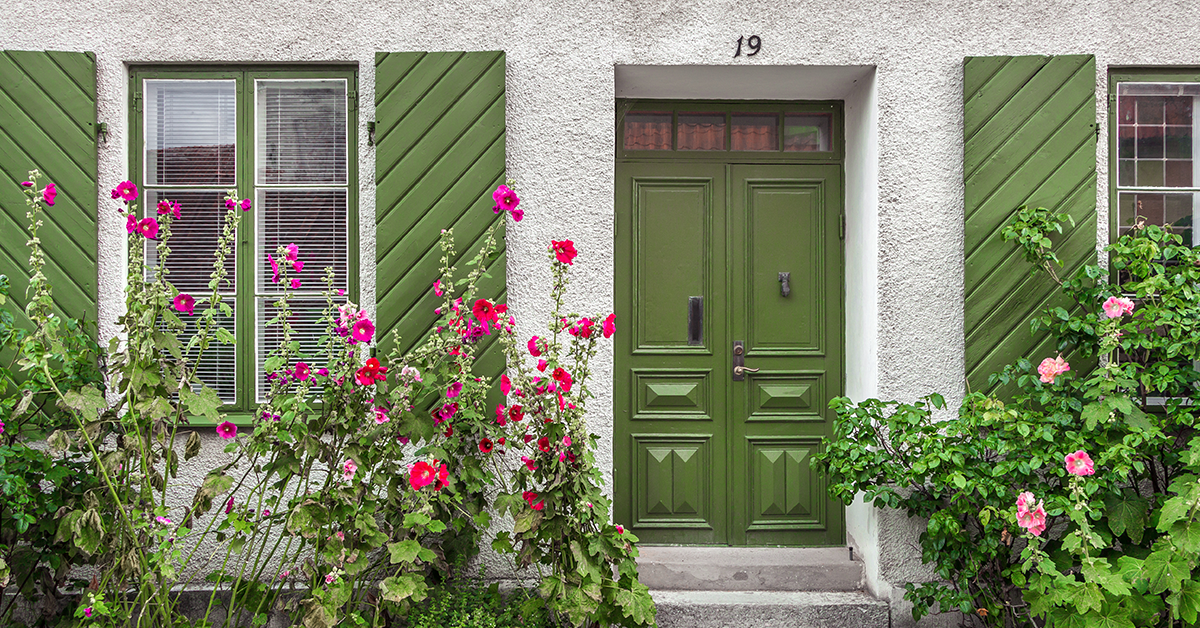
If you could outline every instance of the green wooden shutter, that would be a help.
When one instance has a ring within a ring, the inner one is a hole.
[[[441,253],[437,243],[442,229],[453,228],[459,261],[476,253],[483,233],[495,218],[491,193],[505,178],[505,56],[503,52],[407,53],[376,54],[376,275],[377,335],[382,356],[391,350],[393,329],[401,335],[400,351],[407,351],[425,335],[436,318],[434,311],[441,301],[432,293],[432,284],[438,278]],[[483,294],[497,301],[505,300],[504,230],[498,232],[501,255],[488,267],[491,278],[484,281]],[[497,377],[504,367],[502,351],[493,334],[485,343],[477,363],[483,373]],[[460,262],[460,273],[470,269]]]
[[[94,53],[27,51],[0,51],[0,167],[6,176],[0,182],[0,273],[11,278],[11,296],[22,311],[26,303],[25,291],[29,283],[26,206],[19,182],[26,180],[28,171],[37,167],[46,177],[42,182],[54,182],[59,192],[54,206],[47,208],[39,234],[46,253],[46,274],[53,288],[58,314],[95,321],[97,309],[97,157],[96,134],[96,66]],[[17,317],[25,323],[23,313]]]
[[[1029,320],[1044,308],[1067,304],[1054,283],[1042,273],[1033,277],[1016,244],[1001,242],[999,233],[1021,205],[1042,206],[1071,214],[1077,226],[1065,226],[1064,235],[1055,237],[1055,250],[1064,263],[1064,276],[1095,260],[1096,218],[1096,150],[1095,61],[1091,55],[1065,55],[1059,56],[967,57],[964,67],[965,301],[966,381],[971,391],[987,391],[988,375],[1024,356],[1035,363],[1057,351],[1048,335],[1031,336]]]

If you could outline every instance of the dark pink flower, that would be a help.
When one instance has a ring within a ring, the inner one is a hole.
[[[434,287],[434,291],[436,296],[442,296],[444,292],[441,287],[441,283],[440,279],[435,282]]]
[[[419,461],[409,467],[410,475],[410,485],[413,490],[418,490],[434,482],[437,473],[433,466],[424,461]]]
[[[156,219],[148,217],[139,221],[137,225],[137,231],[146,238],[153,239],[157,237],[159,229],[159,226]]]
[[[127,232],[131,234],[136,232],[138,229],[138,221],[135,215],[129,214],[127,217],[127,225],[126,223]]]
[[[292,263],[293,267],[296,272],[301,272],[304,267],[304,262],[301,260],[297,260]]]
[[[269,262],[272,269],[272,283],[279,283],[280,277],[279,265],[269,252],[267,258]]]
[[[301,286],[301,280],[297,278],[292,278],[291,281],[291,288],[294,290],[299,289]]]
[[[523,210],[519,209],[515,209],[510,212],[512,217],[515,222],[520,222],[523,218]]]
[[[447,421],[453,418],[459,409],[457,402],[451,402],[445,404],[435,413],[434,418],[435,425],[439,425],[443,422]]]
[[[453,398],[458,396],[461,392],[463,388],[463,383],[455,381],[447,388],[446,397],[449,398]]]
[[[187,293],[179,293],[174,299],[174,307],[177,311],[191,315],[194,313],[195,299]]]
[[[226,440],[235,438],[238,430],[237,426],[227,420],[218,425],[216,429],[217,435]]]
[[[1082,476],[1094,475],[1094,464],[1087,452],[1081,450],[1065,455],[1065,463],[1067,471],[1073,475]]]
[[[138,195],[138,191],[136,185],[130,181],[127,180],[119,184],[112,192],[112,199],[120,198],[127,203],[136,199]]]
[[[230,198],[225,199],[225,203],[227,210],[234,210],[237,206],[237,202]]]
[[[573,259],[577,256],[577,252],[572,241],[570,240],[556,241],[552,240],[552,249],[557,260],[563,264],[572,265]]]
[[[506,396],[510,394],[511,388],[511,382],[506,374],[502,374],[501,379],[501,392]]]
[[[603,322],[603,336],[606,338],[610,338],[615,332],[615,313],[611,313]]]
[[[533,336],[527,344],[530,354],[534,357],[538,357],[542,355],[542,351],[539,346],[538,342],[539,336]]]
[[[299,381],[306,381],[310,375],[310,367],[304,362],[298,362],[293,372],[293,377]]]
[[[30,188],[28,187],[33,187],[34,183],[30,181],[24,181],[19,184],[23,187]]]
[[[499,213],[502,211],[510,211],[515,210],[520,201],[515,192],[502,183],[493,193],[493,198],[496,204],[494,208],[494,213]]]
[[[234,498],[230,497],[226,505],[224,510],[225,514],[229,514],[232,511],[234,503]]]
[[[296,261],[298,258],[298,246],[294,243],[289,243],[285,248],[285,254],[284,258],[288,261]]]
[[[251,207],[251,200],[248,198],[246,198],[241,201],[241,207],[243,211],[248,211]]]
[[[43,199],[48,206],[53,206],[57,192],[55,184],[50,183],[43,189]]]
[[[351,328],[351,334],[354,340],[361,342],[369,342],[373,339],[373,335],[375,330],[373,323],[368,318],[362,318],[355,322]]]

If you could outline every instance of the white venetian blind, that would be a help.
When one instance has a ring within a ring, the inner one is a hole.
[[[144,129],[145,167],[145,184],[152,185],[234,185],[236,172],[236,83],[232,80],[146,80],[144,92],[145,125]]]
[[[345,184],[347,180],[347,122],[346,83],[343,79],[293,81],[259,80],[256,87],[257,113],[257,176],[259,184]]]

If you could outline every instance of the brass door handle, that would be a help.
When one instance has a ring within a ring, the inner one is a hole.
[[[741,366],[734,366],[734,376],[743,376],[746,372],[753,373],[759,372],[760,368],[752,368]]]

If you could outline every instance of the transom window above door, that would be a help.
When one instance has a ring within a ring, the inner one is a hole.
[[[242,68],[138,68],[131,74],[131,172],[142,193],[139,210],[145,215],[155,215],[157,201],[167,199],[181,204],[181,217],[172,224],[171,254],[165,263],[174,286],[198,299],[212,293],[209,285],[213,254],[226,212],[224,197],[230,190],[253,205],[243,216],[232,257],[225,260],[230,280],[219,288],[231,314],[219,321],[236,339],[236,345],[212,345],[198,362],[197,377],[216,391],[230,412],[251,412],[270,386],[263,368],[268,353],[280,343],[281,327],[267,325],[278,314],[274,303],[289,289],[293,341],[298,341],[301,357],[316,352],[325,329],[320,320],[325,308],[325,268],[332,268],[331,289],[353,293],[357,284],[355,226],[355,126],[356,72],[352,69],[246,67]],[[298,285],[276,283],[268,254],[274,256],[278,247],[295,243],[304,269],[291,274],[299,280]],[[148,240],[144,252],[148,272],[158,264],[156,243]]]
[[[730,102],[718,103],[689,103],[685,106],[673,106],[669,103],[658,104],[653,101],[628,102],[618,127],[618,151],[628,156],[640,153],[650,155],[667,153],[680,154],[745,153],[759,156],[812,153],[816,157],[840,153],[841,138],[836,136],[835,129],[840,128],[839,109],[831,104],[815,103],[801,107]]]

